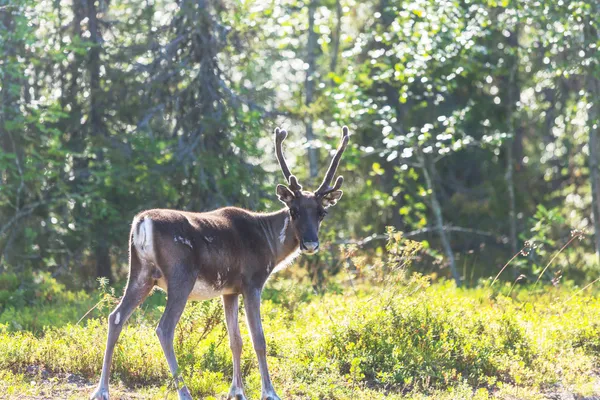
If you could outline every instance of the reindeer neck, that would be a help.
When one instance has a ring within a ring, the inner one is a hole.
[[[284,208],[276,212],[258,215],[258,219],[263,229],[265,237],[269,244],[274,260],[273,260],[275,266],[294,253],[299,248],[299,243],[293,231],[290,214],[288,208]]]

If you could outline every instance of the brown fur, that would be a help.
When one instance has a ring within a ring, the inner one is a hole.
[[[154,285],[158,285],[157,275],[163,278],[168,283],[173,274],[181,273],[180,268],[190,269],[195,278],[211,284],[217,292],[224,290],[229,294],[241,294],[243,286],[248,285],[261,287],[275,267],[298,249],[299,241],[295,233],[295,224],[288,223],[283,244],[279,239],[286,218],[290,218],[288,208],[272,213],[256,213],[233,207],[228,207],[205,213],[198,213],[161,209],[144,211],[136,216],[132,228],[132,242],[145,218],[152,219],[155,258],[139,267],[153,270],[139,274],[146,277],[156,269],[161,273],[153,275]],[[142,251],[133,246],[133,251]]]

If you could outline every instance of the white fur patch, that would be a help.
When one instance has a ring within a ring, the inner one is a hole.
[[[118,325],[120,322],[120,312],[117,312],[115,319],[115,325]]]
[[[230,288],[216,288],[216,282],[214,285],[207,282],[201,279],[197,279],[188,299],[198,301],[211,299],[219,296],[225,294],[231,294],[236,293]],[[167,287],[167,283],[164,277],[157,280],[157,286],[161,289],[168,294]]]
[[[289,217],[286,217],[284,223],[282,230],[280,232],[279,239],[282,244],[285,242],[286,236],[286,232],[288,227],[289,221]]]
[[[300,249],[298,248],[276,266],[272,273],[274,273],[278,272],[284,269],[291,264],[294,260],[300,253]]]
[[[191,241],[187,238],[185,238],[181,236],[176,236],[175,235],[174,240],[176,243],[181,243],[187,246],[191,249],[193,249],[193,246]]]
[[[221,288],[217,289],[212,285],[203,280],[198,279],[195,284],[189,297],[190,300],[206,300],[214,298],[219,296],[223,294],[228,294],[233,293],[230,289],[226,288]]]
[[[329,198],[324,198],[322,201],[322,205],[325,209],[326,208],[330,206],[335,205],[336,201],[335,200],[327,199]]]
[[[153,222],[149,217],[145,217],[138,223],[136,222],[137,229],[134,229],[133,242],[135,246],[138,251],[141,258],[152,263],[154,259],[154,249],[153,226]]]

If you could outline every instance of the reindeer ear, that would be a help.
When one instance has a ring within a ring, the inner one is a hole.
[[[284,185],[278,184],[276,190],[277,195],[279,199],[279,200],[287,205],[294,199],[294,195],[292,191],[287,187]]]
[[[336,204],[342,196],[344,191],[340,190],[336,190],[326,194],[322,197],[321,198],[321,205],[325,208],[327,208]]]

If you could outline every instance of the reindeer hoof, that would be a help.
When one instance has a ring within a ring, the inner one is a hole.
[[[98,387],[94,393],[90,396],[90,400],[109,400],[109,393],[107,388],[102,387]]]
[[[246,398],[243,393],[243,389],[239,387],[232,386],[227,397],[227,400],[246,400]]]

